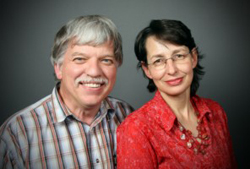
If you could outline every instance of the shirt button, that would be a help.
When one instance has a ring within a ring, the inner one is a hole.
[[[99,159],[96,159],[96,163],[99,163]]]

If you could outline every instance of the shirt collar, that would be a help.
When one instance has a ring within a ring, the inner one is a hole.
[[[59,123],[63,121],[69,116],[72,114],[67,110],[67,109],[64,104],[61,97],[58,92],[58,91],[60,87],[60,83],[57,83],[56,87],[53,89],[52,94],[52,106],[53,106],[52,110],[53,114],[52,119],[53,117],[53,123]]]
[[[164,129],[168,131],[172,129],[176,120],[176,117],[169,105],[168,105],[162,97],[159,91],[157,91],[154,97],[151,101],[151,102],[153,106],[151,107],[152,111],[148,113],[154,113],[150,115],[153,116],[159,125],[163,127]],[[209,113],[210,115],[211,111],[204,101],[197,96],[195,96],[191,98],[193,104],[197,109],[200,114],[199,118],[200,122],[206,114]]]
[[[57,83],[56,87],[53,89],[52,94],[52,103],[53,107],[52,114],[53,123],[59,123],[65,121],[66,118],[70,116],[74,116],[68,109],[65,105],[61,97],[58,92],[58,91],[60,87],[60,83]],[[91,124],[95,125],[98,124],[108,113],[108,118],[110,119],[114,117],[115,113],[114,109],[108,97],[102,101],[101,106],[99,110],[93,123]]]
[[[162,97],[159,91],[157,91],[152,101],[153,103],[152,102],[153,108],[152,106],[153,111],[149,112],[150,114],[151,112],[155,114],[152,114],[152,115],[155,119],[158,124],[168,131],[173,127],[174,122],[176,118],[176,117],[169,106]]]
[[[103,118],[107,117],[107,119],[108,121],[114,117],[115,113],[115,111],[110,101],[109,100],[108,96],[107,98],[105,98],[102,102],[98,113],[96,117],[95,116],[95,120],[92,123],[90,127],[92,128],[94,127],[98,124],[103,120]]]
[[[198,120],[202,121],[202,119],[206,116],[212,117],[211,116],[212,112],[208,105],[207,104],[204,99],[202,99],[197,95],[196,95],[191,98],[193,106],[197,109],[195,110],[198,111],[200,115],[198,119]]]

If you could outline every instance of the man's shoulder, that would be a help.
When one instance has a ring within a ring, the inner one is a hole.
[[[46,103],[46,106],[51,99],[51,95],[49,95],[45,97],[34,103],[19,111],[15,113],[6,120],[5,121],[1,126],[0,129],[0,133],[4,132],[2,131],[9,127],[14,128],[16,128],[13,126],[17,125],[18,121],[18,120],[23,119],[21,120],[28,119],[31,117],[31,113],[34,112],[39,112],[39,110],[42,106],[43,108],[44,103]]]
[[[125,118],[134,111],[134,109],[130,104],[123,100],[119,99],[109,96],[105,99],[105,103],[107,104],[106,107],[107,108],[111,110],[110,113],[113,114],[114,119],[115,119],[121,123],[123,122]]]
[[[116,98],[111,96],[108,96],[105,100],[111,108],[116,109],[114,110],[119,109],[127,109],[131,111],[134,111],[134,108],[127,102],[121,99]]]

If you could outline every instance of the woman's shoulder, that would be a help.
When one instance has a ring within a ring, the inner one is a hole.
[[[210,112],[207,114],[216,121],[217,120],[222,121],[227,121],[227,116],[225,111],[223,107],[216,101],[212,99],[208,98],[204,98],[197,96],[194,97],[194,98],[196,105],[201,113],[203,110],[203,114],[206,114],[206,112]]]
[[[129,123],[129,124],[133,123],[137,123],[145,121],[147,117],[147,108],[146,104],[136,110],[134,111],[130,114],[128,116],[123,123]]]
[[[216,101],[210,98],[201,97],[197,95],[193,97],[193,99],[196,103],[197,104],[202,106],[206,106],[210,109],[212,110],[217,109],[223,109],[221,105]]]
[[[119,126],[119,128],[127,128],[125,127],[134,128],[141,128],[146,125],[148,125],[149,121],[150,121],[150,117],[153,111],[154,111],[152,106],[151,101],[150,101],[146,103],[141,107],[134,111],[126,117],[126,118]]]

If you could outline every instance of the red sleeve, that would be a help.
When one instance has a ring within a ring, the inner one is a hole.
[[[117,130],[117,168],[120,169],[127,169],[140,168],[138,169],[148,168],[152,169],[157,168],[157,161],[156,156],[152,148],[148,139],[138,127],[132,124],[125,123],[125,124],[120,125]]]
[[[222,109],[221,107],[222,111],[224,117],[223,118],[225,122],[225,126],[226,134],[228,142],[228,146],[230,153],[231,158],[232,168],[237,168],[237,164],[233,149],[233,145],[231,137],[229,130],[228,121],[228,119],[225,112],[223,108]]]
[[[209,106],[214,108],[213,112],[214,112],[218,113],[214,115],[217,116],[213,118],[215,118],[220,122],[221,128],[221,132],[224,132],[221,135],[225,136],[221,138],[223,138],[223,142],[220,144],[226,144],[228,151],[228,152],[230,156],[230,161],[227,162],[231,163],[231,168],[238,168],[237,166],[237,162],[235,157],[233,149],[233,145],[229,129],[228,123],[228,119],[226,113],[222,107],[221,105],[216,102],[210,100],[210,101],[206,103],[210,105]]]

